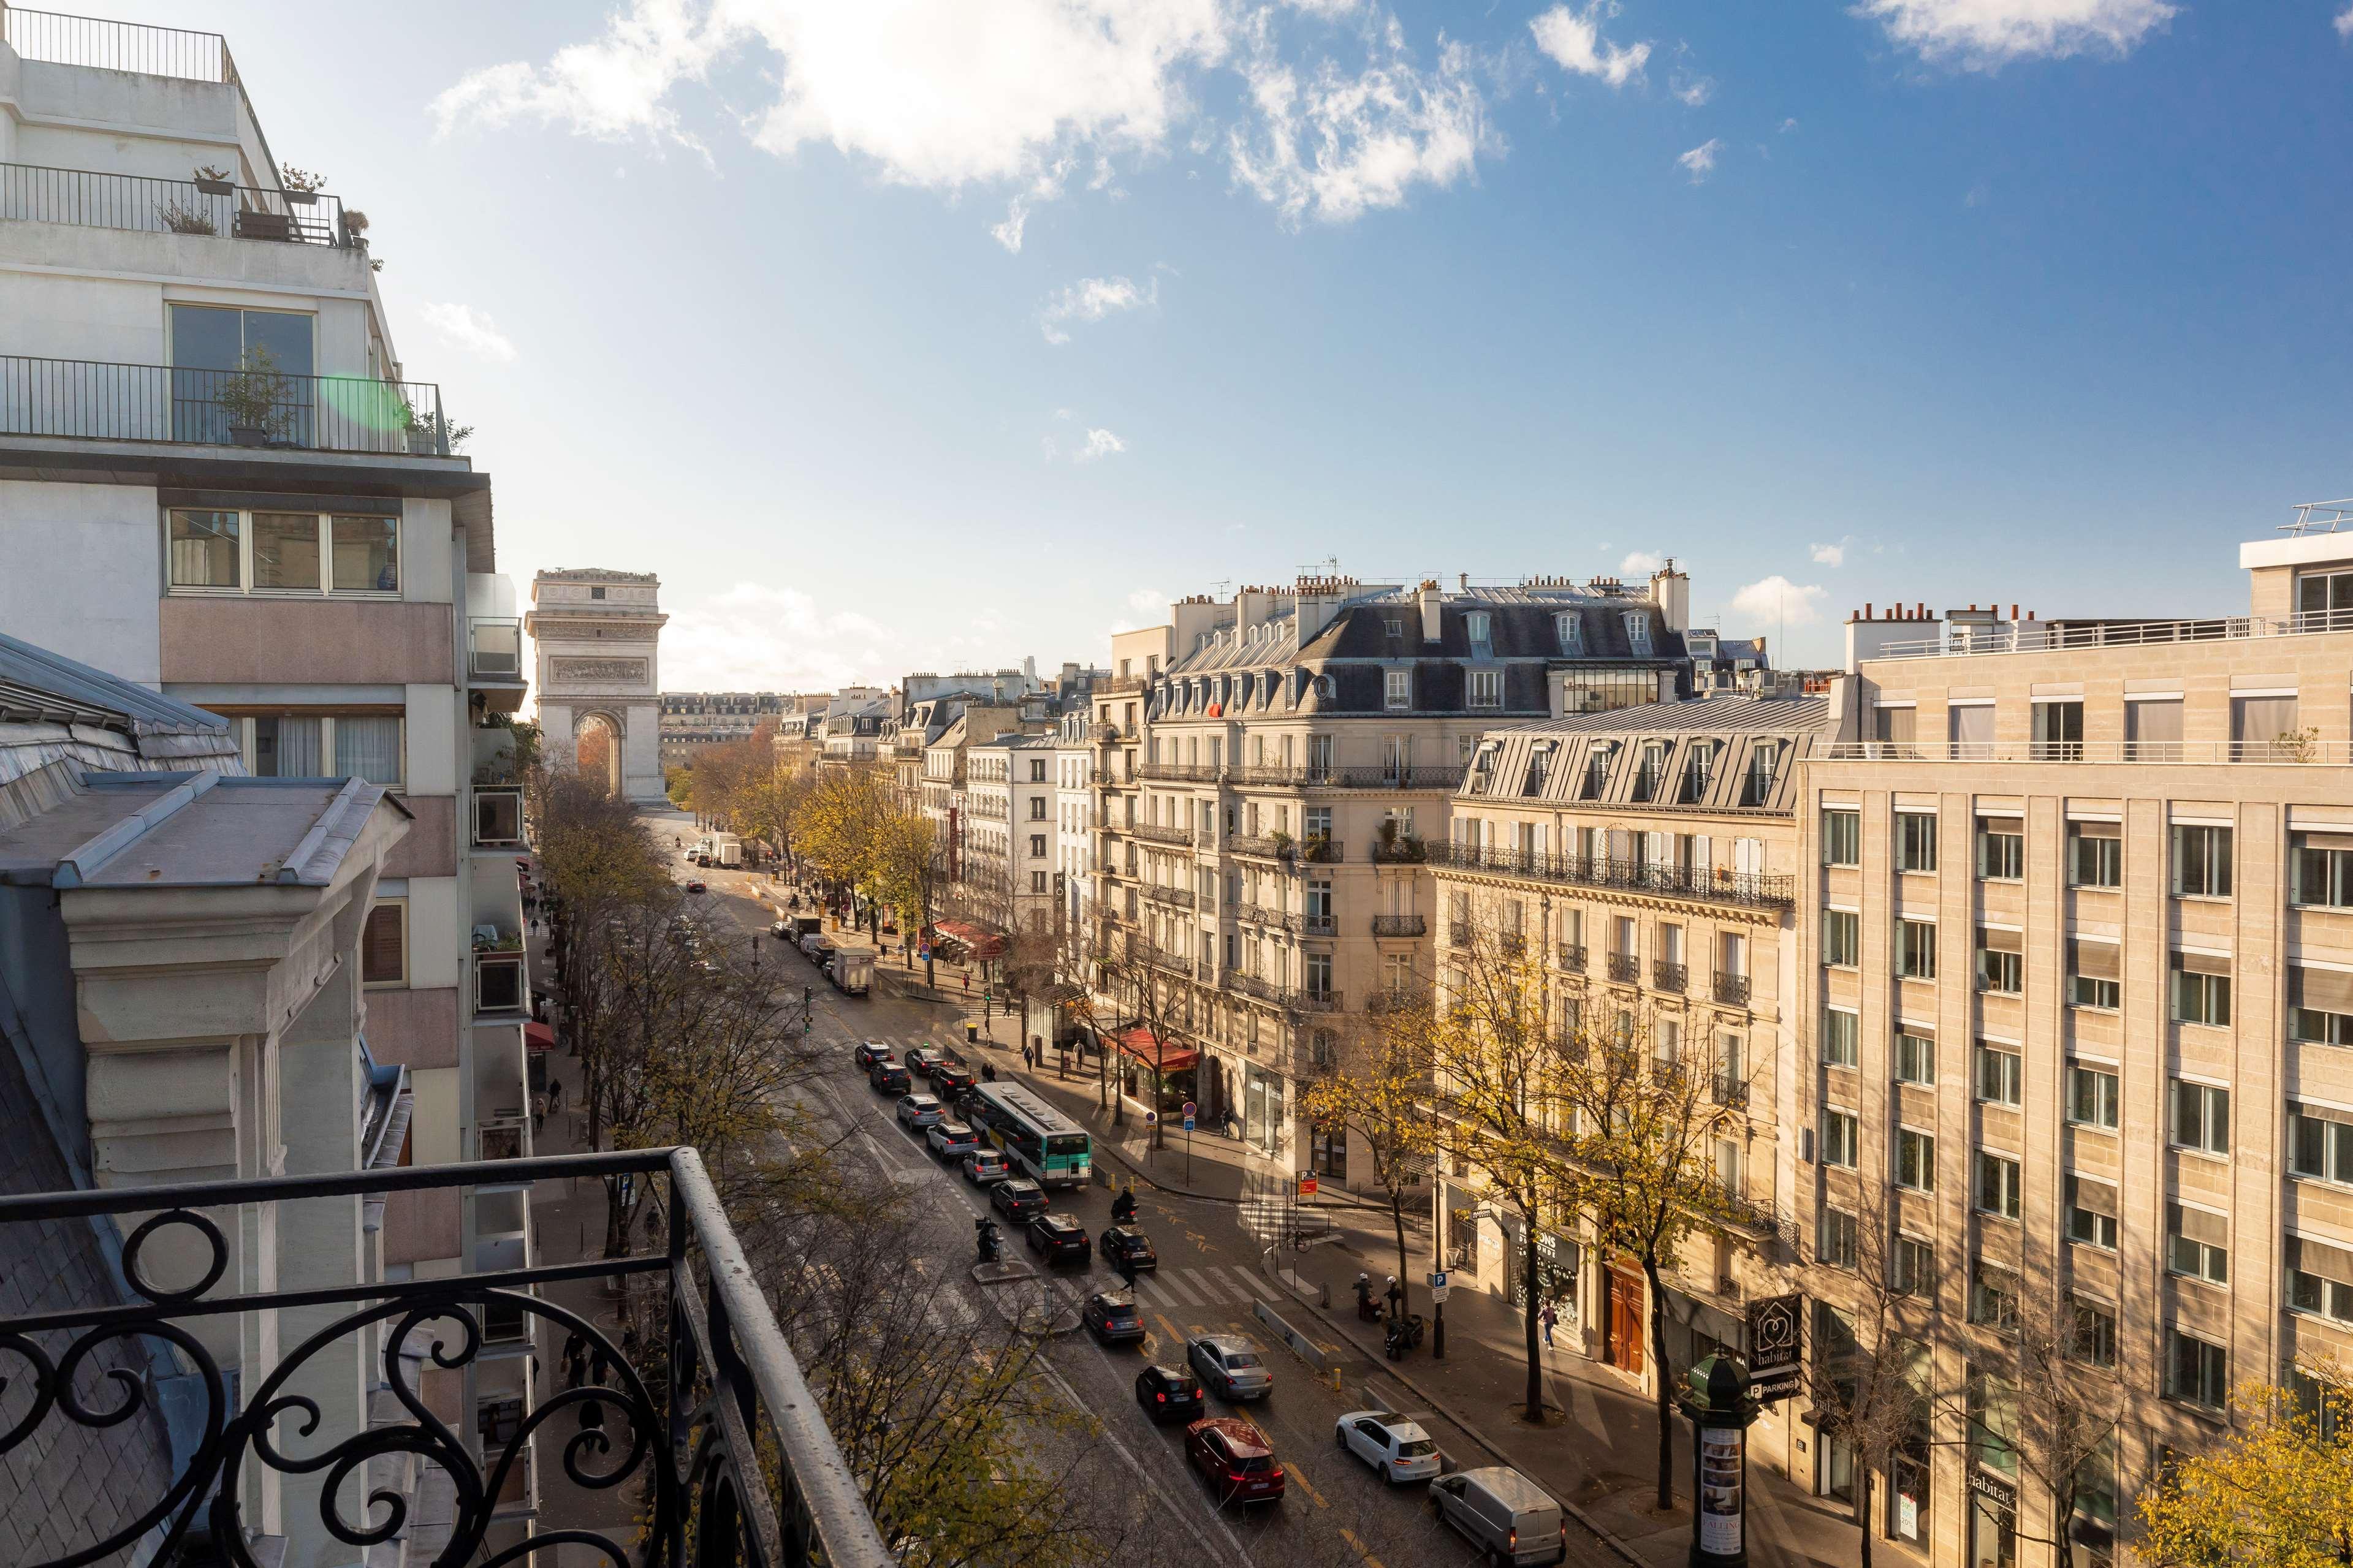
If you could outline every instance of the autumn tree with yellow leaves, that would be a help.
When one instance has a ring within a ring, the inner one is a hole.
[[[2232,1429],[2210,1449],[2179,1458],[2140,1498],[2138,1553],[2154,1562],[2190,1568],[2341,1568],[2353,1562],[2353,1392],[2339,1367],[2306,1368],[2298,1387],[2284,1388],[2256,1383],[2244,1385],[2232,1396]]]
[[[1391,1215],[1400,1288],[1410,1279],[1404,1215],[1408,1198],[1419,1189],[1441,1142],[1439,1128],[1427,1112],[1430,1090],[1430,1065],[1417,1020],[1410,1026],[1378,1026],[1347,1035],[1336,1045],[1335,1058],[1327,1071],[1303,1079],[1297,1100],[1301,1113],[1315,1125],[1350,1134],[1370,1157],[1373,1180],[1387,1196]],[[1407,1024],[1402,1010],[1382,1017]]]

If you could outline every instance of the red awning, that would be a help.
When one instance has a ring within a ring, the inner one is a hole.
[[[538,1050],[553,1050],[556,1045],[552,1026],[546,1024],[536,1022],[526,1022],[524,1026],[524,1038],[527,1048]]]
[[[972,958],[985,960],[997,956],[1004,951],[1005,944],[1003,937],[966,922],[949,921],[938,922],[937,930],[965,946]]]
[[[1123,1050],[1164,1075],[1190,1068],[1198,1063],[1200,1055],[1197,1049],[1157,1038],[1148,1028],[1138,1026],[1118,1035],[1118,1043]]]

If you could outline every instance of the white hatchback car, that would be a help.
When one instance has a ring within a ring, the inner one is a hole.
[[[1435,1443],[1419,1425],[1393,1413],[1369,1410],[1346,1414],[1338,1418],[1335,1433],[1337,1447],[1364,1459],[1389,1485],[1433,1479],[1440,1473],[1441,1463]]]

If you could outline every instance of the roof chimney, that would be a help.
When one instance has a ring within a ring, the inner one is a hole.
[[[1441,641],[1440,590],[1435,579],[1423,581],[1418,592],[1423,639],[1427,644]]]

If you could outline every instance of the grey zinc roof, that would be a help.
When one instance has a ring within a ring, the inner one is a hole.
[[[389,797],[405,816],[408,810],[382,788],[355,779],[261,779],[202,773],[89,773],[70,795],[0,836],[0,880],[70,887],[172,887],[329,883],[378,803]]]
[[[0,718],[34,721],[89,724],[137,735],[227,734],[227,721],[216,715],[137,684],[0,633]]]
[[[1830,721],[1830,703],[1823,698],[1761,699],[1744,696],[1722,696],[1657,703],[1498,727],[1484,732],[1490,737],[1514,733],[1569,734],[1693,733],[1707,735],[1810,731]]]

